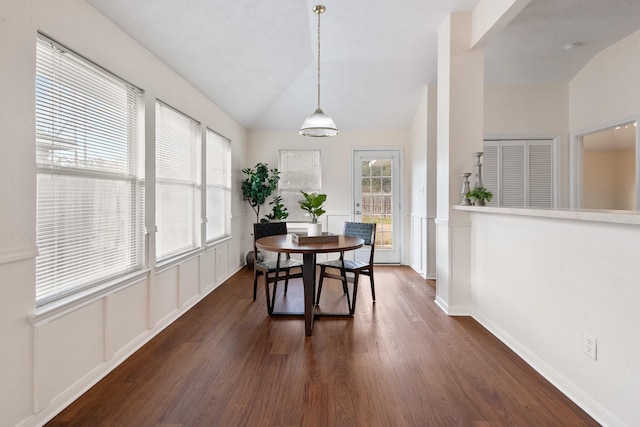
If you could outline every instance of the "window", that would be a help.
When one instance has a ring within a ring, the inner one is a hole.
[[[301,209],[298,201],[304,199],[300,191],[311,192],[316,191],[321,193],[321,171],[320,150],[279,150],[279,163],[280,179],[278,185],[279,194],[283,199],[283,204],[288,210],[289,214],[288,221],[310,221],[309,215]]]
[[[200,246],[200,124],[196,121],[160,101],[156,101],[156,222],[157,226],[156,241],[156,257],[161,261],[183,254]]]
[[[94,64],[43,36],[38,35],[36,65],[36,118],[37,214],[36,236],[39,254],[36,260],[36,305],[41,305],[140,269],[143,265],[144,172],[144,111],[141,91]]]
[[[488,205],[493,206],[550,208],[554,206],[553,148],[553,140],[484,140],[483,169],[483,182],[485,187],[494,194]]]
[[[207,242],[215,241],[230,235],[231,197],[231,150],[230,141],[226,138],[207,128],[206,139],[206,213],[207,217],[206,234],[206,238]]]

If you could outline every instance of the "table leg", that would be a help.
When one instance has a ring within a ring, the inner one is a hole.
[[[313,322],[315,311],[314,301],[315,295],[315,266],[316,268],[315,259],[315,254],[311,253],[303,253],[303,275],[304,297],[305,334],[308,336],[312,335]]]

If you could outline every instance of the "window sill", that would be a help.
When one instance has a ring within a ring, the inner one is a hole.
[[[222,238],[218,240],[210,241],[212,242],[207,242],[205,250],[208,251],[216,248],[232,240],[233,236],[229,235]]]

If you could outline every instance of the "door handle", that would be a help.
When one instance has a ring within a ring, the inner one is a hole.
[[[361,215],[361,211],[355,211],[356,216],[357,215]]]

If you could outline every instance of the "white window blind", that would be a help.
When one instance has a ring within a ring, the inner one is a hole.
[[[226,138],[207,128],[206,136],[207,140],[206,157],[206,213],[207,217],[206,234],[207,242],[215,241],[230,235],[231,199],[231,148],[230,141]]]
[[[552,146],[553,140],[484,140],[483,169],[483,182],[486,188],[494,194],[489,206],[552,208],[554,203],[553,150]]]
[[[200,246],[200,242],[200,123],[194,120],[164,103],[156,100],[156,222],[157,226],[156,243],[156,257],[160,261],[183,254]]]
[[[320,150],[279,150],[279,163],[280,179],[278,185],[278,193],[283,199],[283,204],[287,209],[289,213],[287,221],[310,221],[309,215],[301,209],[298,202],[304,198],[301,193],[301,190],[308,192],[321,192],[321,161]]]
[[[36,152],[37,174],[37,217],[36,236],[39,254],[36,260],[36,302],[38,306],[140,269],[143,265],[144,171],[144,115],[142,91],[42,35],[38,35],[36,53]]]

